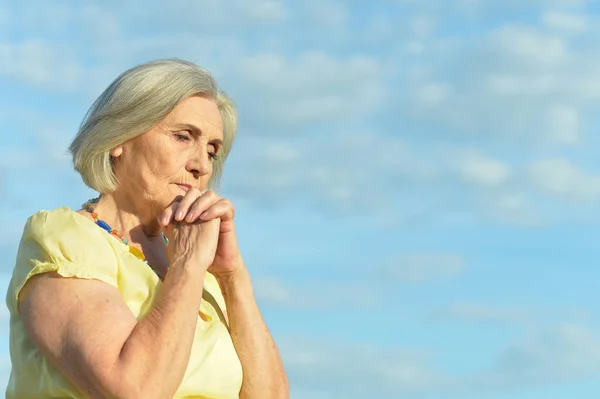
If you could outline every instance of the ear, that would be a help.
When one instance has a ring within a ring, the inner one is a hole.
[[[110,154],[111,158],[116,158],[122,155],[123,151],[123,146],[118,146],[116,147],[110,151]]]

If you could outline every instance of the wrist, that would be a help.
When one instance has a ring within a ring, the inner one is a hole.
[[[219,283],[221,290],[225,296],[232,296],[233,294],[252,295],[253,294],[249,273],[243,262],[235,270],[213,274]]]
[[[169,263],[169,269],[175,268],[176,269],[183,269],[192,271],[196,271],[203,274],[208,268],[205,262],[198,261],[197,257],[190,256],[186,254],[181,254],[178,256],[174,256],[172,260]]]
[[[219,280],[223,280],[224,283],[239,278],[244,271],[246,271],[245,264],[240,253],[232,259],[220,260],[215,259],[215,262],[209,267],[208,271]],[[233,266],[222,267],[223,262],[227,264]]]

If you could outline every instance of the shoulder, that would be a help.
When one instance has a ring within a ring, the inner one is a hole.
[[[23,234],[24,237],[46,237],[50,235],[65,233],[84,232],[91,234],[97,229],[92,229],[94,223],[83,216],[72,210],[68,207],[64,206],[53,210],[40,210],[29,217],[26,222]]]
[[[90,220],[66,207],[62,207],[52,210],[42,210],[29,217],[25,225],[19,246],[8,295],[18,299],[18,294],[29,279],[36,275],[49,272],[55,272],[64,277],[71,277],[100,280],[117,287],[118,265],[115,248],[110,242],[112,238],[103,230],[97,226]]]
[[[48,256],[57,255],[63,255],[66,260],[76,261],[87,259],[91,256],[111,250],[106,238],[106,232],[98,227],[91,221],[67,207],[62,207],[52,210],[41,210],[29,217],[25,225],[21,239],[19,252],[31,250],[36,247],[44,251]]]
[[[24,262],[47,262],[63,264],[68,263],[86,264],[110,261],[114,252],[106,232],[98,227],[90,220],[66,207],[62,207],[52,210],[41,210],[29,217],[25,225],[19,246],[17,257],[17,264]]]

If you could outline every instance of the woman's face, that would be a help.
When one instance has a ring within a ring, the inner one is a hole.
[[[192,186],[203,191],[212,175],[214,158],[220,155],[223,137],[223,125],[220,113],[214,100],[194,95],[182,101],[167,117],[151,130],[127,142],[111,151],[111,155],[116,158],[115,171],[119,184],[118,191],[136,200],[142,198],[158,213],[179,196],[183,196]]]

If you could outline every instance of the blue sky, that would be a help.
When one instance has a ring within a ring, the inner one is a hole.
[[[600,6],[592,0],[405,0],[355,1],[205,0],[64,2],[13,2],[0,0],[0,119],[3,140],[0,150],[0,280],[7,285],[23,223],[34,211],[66,205],[75,208],[94,195],[73,171],[65,150],[91,102],[121,71],[154,58],[181,57],[210,69],[241,111],[239,136],[225,170],[221,192],[236,204],[240,238],[262,310],[285,358],[295,399],[363,398],[594,399],[600,390],[600,347],[598,245],[600,182],[598,114],[600,97]],[[7,352],[7,311],[0,312],[0,382],[4,385],[10,365]]]

